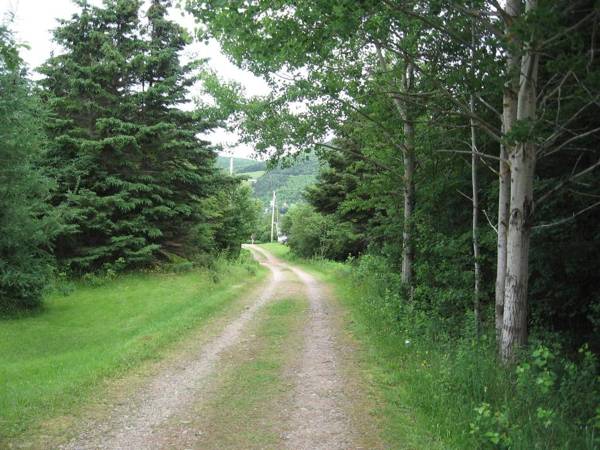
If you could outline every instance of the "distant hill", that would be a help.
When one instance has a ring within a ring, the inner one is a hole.
[[[265,204],[270,202],[273,190],[277,190],[278,205],[286,204],[291,205],[303,201],[302,194],[306,186],[315,182],[320,163],[316,157],[311,155],[307,158],[299,158],[288,167],[277,167],[269,169],[266,162],[242,158],[234,158],[234,173],[248,176],[252,181],[255,196]],[[229,157],[218,156],[217,166],[225,170],[229,170]]]
[[[273,190],[277,191],[278,204],[282,205],[286,203],[290,205],[303,201],[303,192],[306,186],[314,183],[319,170],[319,162],[316,157],[312,156],[307,159],[299,158],[292,166],[285,168],[279,167],[269,170],[262,176],[258,178],[254,186],[255,195],[265,203],[269,202],[271,198]]]
[[[267,162],[244,158],[234,158],[234,173],[239,173],[237,174],[265,170],[266,170],[266,163]],[[230,161],[230,157],[222,156],[218,156],[216,161],[217,166],[226,170],[229,170]]]

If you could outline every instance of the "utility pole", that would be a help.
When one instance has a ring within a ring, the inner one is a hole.
[[[233,157],[230,157],[229,171],[229,175],[232,176],[233,174]]]
[[[274,238],[275,217],[276,199],[276,192],[274,189],[273,193],[272,202],[272,208],[271,227],[271,242],[273,242]]]

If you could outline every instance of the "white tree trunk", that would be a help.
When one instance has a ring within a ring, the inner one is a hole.
[[[478,168],[479,158],[477,153],[476,136],[476,123],[472,117],[470,121],[471,135],[471,158],[472,196],[472,238],[474,265],[474,279],[473,306],[476,330],[478,337],[481,329],[481,308],[480,301],[481,295],[480,288],[481,278],[480,255],[479,232],[479,217]],[[470,101],[471,112],[474,114],[475,105],[474,96],[472,95]]]
[[[415,204],[415,184],[414,177],[416,166],[415,150],[414,146],[415,138],[414,122],[408,104],[400,97],[392,95],[392,99],[397,110],[403,121],[403,131],[404,135],[403,150],[404,173],[403,180],[404,211],[402,265],[402,282],[407,286],[412,286],[413,278],[414,246],[412,228],[412,223]],[[404,60],[404,70],[401,88],[404,94],[412,92],[414,84],[414,67],[412,62]],[[381,68],[386,72],[388,71],[388,66],[380,47],[376,46],[377,54]]]
[[[505,283],[506,273],[507,249],[508,228],[509,216],[510,188],[510,169],[507,162],[508,156],[503,144],[500,149],[499,178],[498,217],[497,232],[498,230],[497,243],[497,265],[495,291],[495,314],[496,338],[499,346],[502,333],[504,306]]]
[[[501,341],[503,323],[507,256],[507,247],[509,220],[510,186],[510,167],[508,163],[508,155],[514,153],[514,149],[503,144],[500,148],[499,177],[499,184],[497,238],[497,265],[495,289],[495,314],[496,336],[499,349]],[[505,84],[503,96],[503,105],[502,130],[504,134],[511,132],[517,113],[517,102],[519,82],[520,58],[510,46],[517,45],[507,23],[506,31],[505,31],[509,45],[506,64],[507,80]],[[511,18],[516,18],[520,13],[521,8],[520,0],[508,0],[506,3],[505,14]]]
[[[470,96],[469,106],[471,115],[470,121],[471,143],[471,167],[472,189],[472,239],[473,253],[474,275],[473,302],[473,306],[476,334],[479,337],[481,329],[481,291],[480,287],[481,281],[480,251],[479,236],[479,189],[478,172],[479,158],[477,149],[475,112],[475,88],[472,86],[472,92]],[[474,80],[476,73],[475,68],[476,60],[475,62],[477,44],[475,23],[472,19],[471,26],[471,74]]]
[[[507,247],[507,267],[505,285],[504,311],[501,346],[501,356],[504,363],[513,361],[519,348],[527,343],[527,312],[529,245],[534,205],[533,198],[533,183],[536,159],[536,145],[527,139],[518,143],[509,156],[511,167],[511,177],[510,214]],[[517,121],[536,120],[536,89],[538,66],[538,55],[527,47],[522,58],[520,82],[517,109]],[[527,0],[526,5],[528,12],[536,7],[536,0]]]

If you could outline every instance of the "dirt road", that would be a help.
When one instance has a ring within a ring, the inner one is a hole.
[[[246,299],[239,315],[226,319],[214,333],[171,360],[99,419],[87,419],[79,428],[74,438],[58,447],[67,450],[79,449],[254,448],[325,449],[379,448],[376,436],[367,436],[374,428],[360,420],[363,397],[361,381],[349,375],[354,362],[343,340],[337,305],[328,294],[326,288],[312,276],[299,268],[281,261],[261,247],[248,246],[258,261],[272,272],[269,279],[258,292]],[[279,313],[270,307],[284,301],[295,302],[297,313]],[[263,360],[270,364],[258,365]],[[285,325],[276,323],[285,319]]]

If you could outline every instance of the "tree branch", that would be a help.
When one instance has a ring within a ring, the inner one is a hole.
[[[494,231],[498,234],[498,230],[496,226],[494,226],[488,215],[486,210],[484,208],[483,210],[484,216],[485,216],[488,222],[488,223]]]
[[[510,165],[510,161],[501,158],[496,156],[487,154],[485,153],[468,151],[466,150],[453,150],[439,149],[434,152],[453,153],[464,154],[468,154],[470,155],[474,153],[479,156],[484,158],[488,158],[503,162]]]
[[[587,168],[581,171],[574,175],[573,175],[559,183],[553,188],[551,189],[543,195],[536,201],[536,205],[538,205],[554,193],[559,190],[567,184],[588,173],[592,171],[597,167],[600,166],[600,158],[598,161]]]
[[[591,18],[597,14],[595,9],[583,18],[578,22],[572,26],[563,30],[559,33],[543,42],[542,43],[540,48],[543,48],[554,42],[559,39],[563,36],[568,34],[574,31],[581,26]]]
[[[553,149],[549,152],[543,155],[544,156],[549,156],[559,151],[564,147],[569,144],[579,139],[581,139],[585,137],[600,131],[600,127],[593,129],[583,133],[574,136]]]
[[[599,201],[575,213],[571,216],[553,222],[542,224],[532,227],[533,230],[552,227],[561,225],[570,221],[574,219],[578,216],[600,205],[600,201]]]

